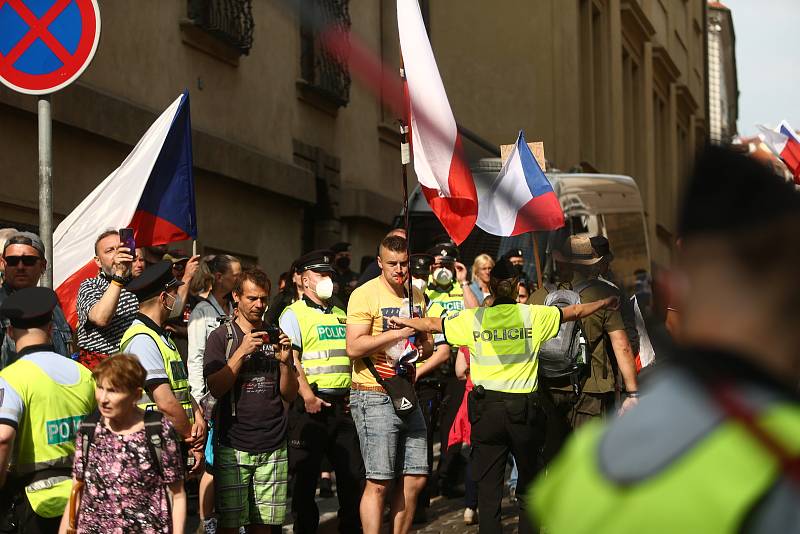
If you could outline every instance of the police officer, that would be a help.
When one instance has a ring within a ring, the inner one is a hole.
[[[360,533],[359,505],[364,472],[358,437],[349,409],[349,394],[351,382],[351,361],[345,350],[346,312],[332,303],[334,268],[332,264],[333,253],[326,250],[315,250],[297,259],[296,264],[302,278],[303,297],[286,308],[280,317],[279,326],[293,342],[298,373],[300,395],[290,415],[289,465],[294,477],[292,508],[294,519],[294,533],[316,533],[319,525],[319,511],[314,497],[323,456],[327,456],[335,470],[339,503],[339,531],[343,533]]]
[[[56,533],[72,487],[71,470],[75,445],[74,441],[81,419],[95,408],[95,387],[90,371],[83,366],[56,353],[52,344],[53,311],[57,304],[56,294],[49,288],[33,287],[18,290],[8,297],[0,308],[0,315],[9,322],[6,334],[15,342],[19,360],[0,372],[0,533]]]
[[[585,317],[599,309],[618,305],[618,299],[613,297],[588,304],[578,304],[562,308],[516,304],[519,272],[507,259],[501,259],[491,271],[490,287],[495,298],[491,307],[466,309],[442,318],[391,318],[390,323],[399,327],[406,326],[425,332],[443,333],[447,345],[469,347],[471,354],[471,377],[475,387],[469,397],[468,410],[472,428],[472,476],[478,485],[479,531],[484,534],[502,532],[500,518],[503,481],[508,454],[513,453],[517,463],[520,487],[525,487],[533,478],[538,466],[538,451],[544,439],[544,417],[537,395],[538,351],[541,343],[557,335],[561,321],[571,321]],[[525,502],[524,498],[520,502],[520,533],[533,532],[524,512]]]
[[[431,272],[431,265],[434,259],[430,254],[412,254],[409,259],[409,268],[412,278],[412,285],[418,289],[419,291],[424,293],[427,287]]]
[[[136,295],[139,302],[139,311],[134,321],[121,337],[120,352],[134,354],[148,372],[145,384],[146,392],[140,402],[140,408],[147,410],[157,410],[166,415],[190,448],[194,463],[191,473],[201,470],[207,428],[201,412],[191,395],[186,367],[176,346],[164,326],[174,307],[177,299],[177,288],[184,283],[174,278],[171,261],[163,261],[148,267],[139,277],[133,278],[125,288]]]
[[[678,227],[683,242],[676,259],[674,304],[679,305],[683,346],[658,373],[636,409],[619,419],[578,429],[546,476],[534,484],[532,507],[538,521],[552,533],[689,532],[800,532],[800,399],[797,395],[800,372],[797,267],[800,256],[800,192],[753,158],[713,146],[698,160]]]
[[[434,337],[434,353],[430,358],[417,362],[417,374],[416,389],[428,431],[428,462],[431,469],[433,464],[433,437],[438,424],[442,444],[446,443],[449,431],[463,396],[465,382],[457,379],[454,372],[455,351],[446,343],[443,336],[439,335]],[[451,242],[439,242],[429,249],[427,256],[432,258],[425,293],[427,304],[426,317],[441,317],[448,313],[462,310],[466,307],[477,307],[478,303],[469,287],[466,268],[459,260],[459,249]],[[419,498],[416,522],[421,522],[424,518],[425,509],[430,506],[431,489],[439,485],[446,496],[458,496],[453,493],[453,478],[457,462],[452,461],[458,456],[458,450],[448,452],[446,444],[442,450],[436,476],[430,477]]]

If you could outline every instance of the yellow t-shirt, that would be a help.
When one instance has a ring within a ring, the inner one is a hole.
[[[399,316],[400,309],[405,299],[397,296],[384,279],[382,275],[355,289],[349,299],[347,313],[347,325],[371,325],[371,335],[378,335],[389,329],[388,324],[388,317]],[[352,382],[356,384],[375,386],[377,382],[362,360],[354,360],[352,375]],[[394,368],[386,363],[385,351],[381,351],[369,356],[379,374],[386,378],[395,375]],[[414,287],[414,316],[424,316],[424,295]]]

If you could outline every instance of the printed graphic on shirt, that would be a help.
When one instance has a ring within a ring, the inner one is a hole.
[[[400,307],[385,307],[380,309],[383,319],[382,328],[384,332],[390,329],[388,318],[393,317],[400,317]],[[419,305],[415,305],[413,309],[413,317],[421,317],[421,309]]]
[[[74,440],[77,434],[78,429],[83,416],[73,416],[55,420],[47,421],[46,425],[47,441],[49,445],[55,445]]]

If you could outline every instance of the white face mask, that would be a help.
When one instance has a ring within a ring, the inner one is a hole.
[[[440,267],[434,271],[433,277],[437,284],[441,286],[447,286],[451,284],[453,279],[453,273],[448,269]]]
[[[316,294],[320,299],[325,300],[329,299],[332,295],[334,286],[332,279],[329,277],[324,277],[319,280],[314,290]]]
[[[426,281],[423,279],[417,278],[413,278],[412,283],[413,286],[420,291],[424,291],[424,290],[426,286]]]

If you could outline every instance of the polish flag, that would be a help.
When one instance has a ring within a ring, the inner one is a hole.
[[[434,57],[417,0],[397,0],[398,28],[408,93],[414,164],[414,169],[423,192],[433,211],[456,244],[463,242],[474,227],[478,213],[478,200],[474,181],[464,156],[461,138]]]
[[[552,187],[533,155],[521,130],[509,156],[498,175],[485,187],[481,187],[477,225],[488,233],[499,236],[513,236],[533,231],[553,230],[564,226],[564,214]]]
[[[94,244],[97,236],[108,229],[133,228],[137,247],[158,245],[197,237],[196,226],[189,97],[186,91],[170,105],[147,131],[121,165],[96,187],[57,227],[53,237],[54,257],[53,268],[54,286],[67,319],[74,328],[77,324],[76,304],[78,288],[83,280],[96,276],[99,272],[94,260]]]
[[[795,183],[800,185],[800,139],[788,123],[784,119],[775,130],[773,130],[761,125],[756,125],[760,131],[759,137],[770,149],[773,153],[781,159],[793,175]]]

